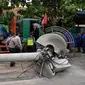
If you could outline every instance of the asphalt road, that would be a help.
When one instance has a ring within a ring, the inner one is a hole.
[[[35,77],[32,79],[28,79],[28,77],[22,76],[21,80],[20,78],[16,78],[16,77],[11,79],[11,77],[9,78],[4,76],[5,74],[4,73],[2,74],[0,69],[0,85],[85,85],[85,54],[80,54],[82,55],[78,54],[76,55],[78,56],[71,58],[70,57],[71,65],[72,65],[71,68],[70,68],[67,70],[63,72],[57,73],[54,77],[49,79],[47,78],[43,78]],[[18,70],[20,71],[19,67]],[[3,67],[5,66],[3,65],[2,65]],[[13,70],[12,68],[11,72]],[[13,74],[12,72],[11,76]],[[19,75],[18,72],[17,75]]]

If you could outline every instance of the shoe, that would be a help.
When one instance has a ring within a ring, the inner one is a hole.
[[[15,62],[11,62],[10,65],[10,67],[14,67],[15,66]]]

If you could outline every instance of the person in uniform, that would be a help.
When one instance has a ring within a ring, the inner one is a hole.
[[[25,46],[24,47],[24,52],[36,52],[36,46],[34,37],[31,35],[30,35],[27,40],[27,42]]]

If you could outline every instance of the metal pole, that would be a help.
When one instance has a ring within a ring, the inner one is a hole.
[[[29,61],[38,60],[39,58],[39,56],[37,56],[41,53],[39,52],[35,52],[31,53],[18,53],[4,54],[0,54],[0,62],[4,62],[17,61]]]

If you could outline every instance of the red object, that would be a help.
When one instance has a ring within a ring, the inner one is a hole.
[[[48,21],[47,13],[46,15],[45,13],[43,20],[42,21],[42,26],[44,30],[44,25],[46,25]]]
[[[16,17],[13,17],[12,22],[11,20],[10,30],[11,32],[16,33]]]
[[[85,34],[85,31],[83,31],[82,34]]]

